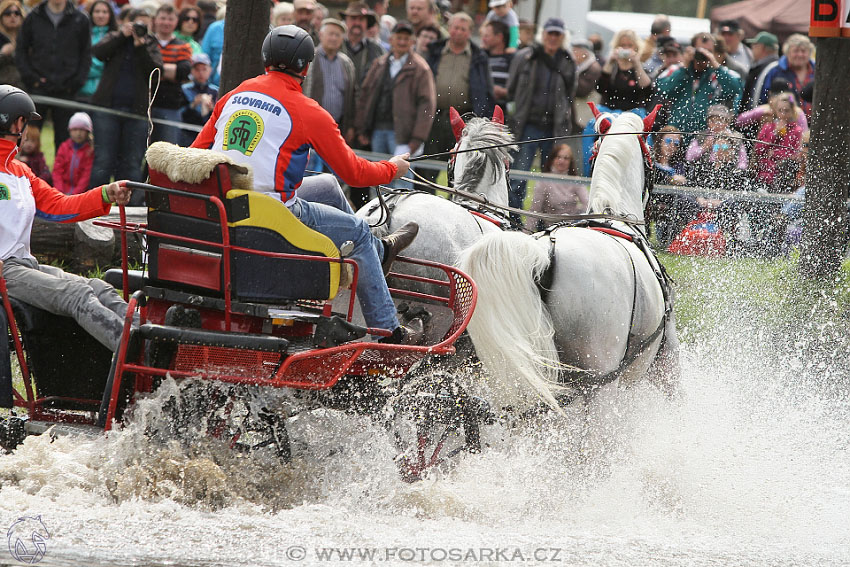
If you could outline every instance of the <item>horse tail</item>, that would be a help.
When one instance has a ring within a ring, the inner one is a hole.
[[[511,232],[497,232],[485,235],[460,255],[459,267],[475,281],[478,287],[478,303],[468,328],[478,356],[487,371],[495,380],[494,394],[502,405],[518,407],[540,399],[556,410],[561,411],[554,394],[564,388],[557,384],[558,371],[565,367],[559,362],[554,340],[554,326],[540,295],[537,283],[550,264],[548,246],[526,234]]]

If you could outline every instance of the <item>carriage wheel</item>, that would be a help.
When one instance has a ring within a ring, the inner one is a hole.
[[[235,451],[245,454],[270,447],[282,462],[287,463],[291,457],[291,449],[285,418],[262,407],[252,407],[253,396],[247,386],[226,386],[215,382],[199,380],[182,380],[179,385],[180,393],[171,397],[161,406],[165,426],[150,431],[162,439],[178,439],[188,445],[194,442],[198,433],[210,438],[223,440]]]
[[[480,424],[489,417],[489,408],[485,401],[468,395],[448,373],[437,373],[420,376],[406,383],[399,394],[388,402],[389,419],[387,424],[401,453],[396,460],[403,479],[409,482],[420,480],[428,470],[464,452],[476,453],[481,451]]]

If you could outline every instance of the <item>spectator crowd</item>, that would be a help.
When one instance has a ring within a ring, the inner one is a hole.
[[[643,115],[660,103],[653,144],[655,183],[788,193],[800,190],[814,79],[814,46],[806,36],[794,33],[783,42],[767,30],[747,39],[737,21],[722,21],[713,33],[699,33],[683,44],[675,39],[669,18],[657,16],[649,30],[619,30],[607,47],[598,36],[571,40],[563,20],[550,18],[538,25],[518,18],[510,0],[488,0],[489,13],[477,20],[462,10],[449,15],[433,0],[405,0],[406,18],[398,20],[388,14],[389,0],[354,1],[335,14],[314,0],[270,3],[270,26],[296,24],[313,36],[317,51],[302,90],[332,114],[349,146],[383,153],[421,155],[448,151],[455,144],[448,109],[490,117],[496,104],[503,108],[517,140],[529,141],[594,131],[585,101],[596,101],[603,112],[633,111]],[[21,143],[21,155],[36,172],[70,193],[118,179],[142,180],[142,157],[147,143],[147,123],[131,116],[148,114],[149,99],[151,116],[171,122],[157,123],[151,138],[188,146],[195,135],[173,123],[205,124],[218,96],[225,22],[223,7],[212,0],[146,0],[129,4],[113,0],[44,0],[30,8],[19,0],[0,0],[0,82],[22,87],[29,93],[96,105],[105,111],[85,114],[70,106],[38,106],[39,114],[52,117],[56,160],[52,173],[40,153],[37,123]],[[543,141],[521,145],[512,168],[526,170],[539,163],[544,170],[560,174],[589,173],[588,159],[593,139],[582,141]],[[509,205],[550,212],[573,212],[587,203],[579,186],[539,183],[529,201],[525,180],[511,183]],[[710,201],[670,201],[664,210],[681,215],[673,233]],[[350,188],[355,206],[367,198],[368,189]],[[311,155],[309,170],[327,170],[319,155]]]

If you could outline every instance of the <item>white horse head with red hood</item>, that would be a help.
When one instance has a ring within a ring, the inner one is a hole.
[[[389,213],[382,212],[377,199],[367,204],[356,213],[367,220],[376,234],[381,235],[391,232],[409,221],[418,222],[420,229],[417,238],[404,252],[405,256],[455,265],[461,251],[476,242],[484,233],[501,230],[498,225],[473,214],[466,208],[455,202],[424,192],[396,192],[386,197]],[[502,111],[497,107],[492,119],[473,117],[465,122],[453,108],[450,112],[451,123],[457,142],[449,170],[455,172],[454,188],[486,197],[490,203],[507,205],[508,188],[506,168],[511,159],[509,149],[514,148],[512,135],[505,126]],[[417,268],[399,265],[416,273]]]

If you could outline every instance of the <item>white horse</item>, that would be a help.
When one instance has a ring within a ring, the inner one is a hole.
[[[460,253],[486,234],[500,231],[499,225],[452,201],[424,192],[402,192],[387,197],[388,213],[382,210],[375,198],[355,213],[366,219],[378,236],[383,236],[410,221],[416,221],[420,228],[418,236],[404,252],[405,256],[434,261],[449,265],[456,265]],[[461,150],[502,144],[503,147],[456,154],[454,171],[459,173],[454,180],[455,188],[484,196],[495,205],[508,205],[508,187],[505,164],[511,160],[510,153],[512,137],[504,125],[502,112],[498,107],[492,121],[484,118],[472,118],[466,124],[455,110],[451,109],[452,128],[458,141],[456,148]],[[418,270],[397,263],[398,270],[414,272]],[[435,291],[421,285],[421,291]],[[409,284],[414,290],[417,284]]]
[[[615,222],[614,227],[633,237],[633,241],[604,231],[578,227],[562,227],[537,238],[523,233],[492,231],[463,251],[458,266],[473,278],[479,289],[478,304],[468,329],[478,355],[495,384],[491,384],[493,405],[521,409],[539,404],[540,400],[557,409],[563,391],[582,392],[591,386],[626,381],[646,375],[651,368],[675,378],[678,362],[674,315],[666,301],[657,273],[662,270],[652,254],[645,254],[635,242],[643,238],[633,226]],[[644,137],[639,134],[651,127],[655,112],[643,120],[633,113],[624,113],[611,122],[598,118],[604,134],[607,125],[611,134],[635,133],[603,137],[592,177],[588,212],[628,217],[638,223],[644,222]]]

